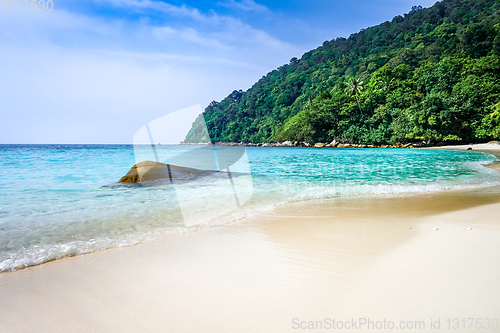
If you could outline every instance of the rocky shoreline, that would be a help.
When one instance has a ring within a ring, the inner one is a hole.
[[[316,143],[305,141],[301,142],[297,141],[293,142],[289,141],[270,143],[249,143],[239,142],[241,143],[233,142],[214,142],[215,145],[234,146],[263,147],[302,147],[325,148],[414,148],[435,147],[446,146],[446,143],[430,143],[426,142],[404,143],[398,143],[391,145],[382,145],[360,144],[341,143],[335,140],[329,143],[322,143],[320,142]],[[193,145],[206,145],[211,143],[182,143],[180,144]],[[497,143],[496,141],[488,143]]]

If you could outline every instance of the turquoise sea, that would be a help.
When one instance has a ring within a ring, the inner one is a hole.
[[[134,147],[130,145],[0,145],[0,271],[10,271],[64,257],[97,251],[113,247],[128,246],[142,242],[231,222],[291,201],[373,194],[390,194],[500,185],[500,174],[483,166],[498,159],[489,154],[420,149],[284,148],[248,147],[240,166],[231,166],[234,175],[228,178],[227,174],[217,173],[208,177],[152,186],[118,185],[117,181],[136,163]],[[158,146],[159,151],[172,156],[191,150],[191,157],[196,155],[198,146]],[[224,196],[234,194],[236,205]]]

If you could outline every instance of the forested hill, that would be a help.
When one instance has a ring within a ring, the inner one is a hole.
[[[205,110],[203,114],[212,141],[253,142],[296,141],[329,142],[335,139],[340,142],[375,144],[419,141],[440,142],[481,141],[500,137],[500,0],[444,0],[429,8],[415,7],[407,14],[343,38],[327,41],[317,48],[267,74],[246,91],[234,91],[221,102],[212,102]],[[199,123],[199,117],[186,137],[185,142],[201,142]]]

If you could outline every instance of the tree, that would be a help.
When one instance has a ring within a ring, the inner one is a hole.
[[[363,81],[361,81],[361,78],[357,78],[351,77],[347,79],[347,86],[345,89],[345,93],[350,96],[354,95],[356,99],[358,107],[359,107],[360,113],[363,113],[363,111],[360,104],[359,95],[363,89]]]
[[[424,8],[420,5],[418,6],[412,6],[410,13],[414,13],[423,9]]]

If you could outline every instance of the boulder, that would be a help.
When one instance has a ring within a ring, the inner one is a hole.
[[[340,143],[336,145],[338,146],[336,147],[340,148],[344,148],[346,146],[344,144]]]
[[[120,179],[118,183],[136,183],[163,180],[174,179],[178,180],[183,179],[191,179],[198,176],[209,175],[218,171],[202,170],[156,162],[147,160],[148,161],[143,161],[135,165],[129,170],[127,174]]]
[[[325,147],[325,144],[324,143],[317,143],[313,146],[317,148],[321,148]]]
[[[284,142],[280,145],[289,147],[293,146],[293,143],[291,141],[286,141]]]

